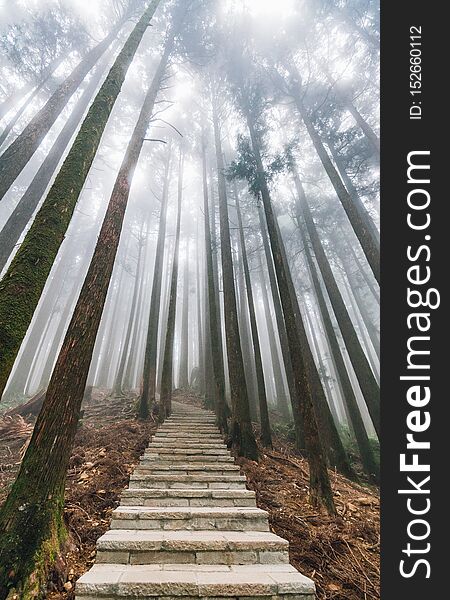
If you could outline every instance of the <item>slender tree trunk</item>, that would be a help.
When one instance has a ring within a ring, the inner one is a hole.
[[[299,410],[299,401],[297,397],[297,391],[290,353],[289,345],[283,313],[271,251],[264,218],[264,210],[262,205],[258,205],[258,210],[260,227],[268,271],[269,276],[269,280],[277,326],[280,338],[280,343],[286,375],[290,397],[296,436],[296,446],[299,451],[304,451],[305,447],[305,443],[302,420],[301,414]]]
[[[378,435],[380,423],[379,388],[366,356],[362,348],[343,300],[314,224],[304,192],[297,174],[294,171],[294,181],[298,192],[299,210],[305,221],[307,229],[322,276],[337,320],[341,331],[356,375],[373,423]]]
[[[339,257],[343,266],[345,274],[350,285],[350,289],[361,317],[370,339],[372,345],[378,359],[380,359],[380,343],[379,334],[372,317],[367,309],[366,302],[361,293],[360,288],[360,284],[351,268],[347,258],[343,253],[339,253]]]
[[[2,344],[0,351],[0,394],[4,389],[5,385],[20,346],[29,325],[55,258],[63,240],[78,199],[99,145],[101,137],[124,80],[127,71],[142,38],[160,1],[153,0],[133,30],[100,89],[63,164],[22,245],[13,260],[0,284],[0,337]]]
[[[380,149],[380,142],[379,138],[375,132],[366,120],[362,116],[357,109],[350,98],[345,98],[344,101],[346,107],[354,119],[357,124],[361,129],[372,147],[379,161]]]
[[[28,585],[39,586],[45,583],[44,573],[36,573],[30,578],[35,568],[42,570],[45,559],[55,557],[65,536],[63,513],[65,478],[76,430],[91,358],[113,268],[134,170],[136,166],[173,41],[173,32],[167,42],[162,59],[147,94],[117,177],[92,259],[47,391],[46,396],[16,480],[0,512],[0,597],[6,597],[13,587],[26,597],[32,597]],[[137,26],[146,28],[156,6],[151,4]],[[34,563],[39,556],[40,567]]]
[[[177,303],[178,271],[179,265],[179,251],[181,220],[181,210],[183,191],[183,182],[184,158],[182,148],[180,150],[178,181],[177,225],[176,223],[175,241],[169,297],[169,303],[163,362],[162,369],[159,421],[162,422],[171,415],[171,404],[173,384],[173,362],[174,340]]]
[[[251,423],[248,393],[243,360],[238,321],[234,275],[229,222],[226,186],[225,182],[224,167],[217,102],[216,89],[212,95],[213,120],[218,183],[220,226],[220,233],[224,302],[224,310],[228,367],[230,383],[232,414],[232,442],[239,454],[253,460],[258,460],[258,450]]]
[[[196,269],[196,287],[197,285],[196,294],[197,315],[198,347],[198,359],[199,379],[198,384],[200,393],[203,394],[205,390],[205,355],[204,344],[205,340],[204,335],[204,324],[202,321],[202,305],[204,304],[202,301],[202,295],[201,291],[204,286],[202,286],[203,279],[200,274],[200,259],[201,253],[200,248],[201,246],[200,237],[197,224],[197,246]]]
[[[126,364],[128,356],[131,351],[131,347],[130,344],[134,320],[136,319],[136,315],[141,277],[141,268],[142,256],[144,244],[142,239],[143,229],[143,223],[141,223],[141,229],[138,244],[139,244],[134,286],[133,285],[133,290],[130,314],[129,314],[124,342],[121,351],[118,369],[116,374],[116,378],[113,393],[119,395],[123,394],[122,388]]]
[[[351,425],[355,435],[364,469],[367,475],[377,481],[379,478],[379,469],[376,463],[366,430],[361,415],[357,402],[353,387],[344,362],[328,308],[326,302],[319,280],[318,273],[311,254],[307,239],[307,235],[304,229],[303,221],[299,214],[299,225],[302,237],[304,247],[305,255],[319,308],[321,317],[324,325],[328,343],[333,357],[337,372],[343,392],[343,399],[345,402]]]
[[[376,279],[379,283],[380,277],[380,253],[379,234],[370,216],[361,201],[357,202],[355,198],[351,197],[332,162],[318,133],[315,128],[302,100],[300,90],[300,77],[295,67],[290,65],[290,73],[295,86],[292,90],[292,95],[298,111],[304,123],[316,151],[344,209],[354,230]]]
[[[181,335],[179,371],[179,382],[178,386],[183,389],[187,389],[189,386],[189,375],[188,371],[189,357],[189,238],[187,240],[183,280],[183,299],[182,312]]]
[[[207,291],[207,298],[209,329],[206,338],[210,340],[214,380],[214,394],[217,423],[223,434],[228,432],[226,403],[225,398],[225,386],[224,363],[222,348],[222,338],[220,324],[220,307],[217,302],[218,290],[217,292],[214,270],[213,243],[212,239],[207,177],[206,150],[206,136],[204,131],[202,137],[202,178],[205,244]]]
[[[264,375],[259,337],[250,274],[247,256],[243,226],[238,193],[235,189],[235,198],[239,232],[242,264],[245,278],[245,282],[249,312],[254,356],[255,360],[260,419],[261,427],[261,440],[264,446],[272,448],[272,441]]]
[[[242,251],[237,249],[233,253],[237,257],[236,261],[237,281],[237,298],[238,320],[245,375],[249,400],[250,413],[252,420],[259,421],[258,406],[258,387],[255,363],[251,347],[252,344],[248,308],[242,260]]]
[[[275,387],[276,403],[278,409],[285,420],[288,421],[290,417],[289,412],[288,401],[284,384],[281,364],[277,344],[275,331],[271,312],[269,302],[260,253],[258,253],[258,261],[259,281],[263,303],[265,319],[268,333],[270,353]]]
[[[156,249],[154,270],[149,313],[148,320],[146,341],[144,359],[143,390],[139,405],[139,416],[144,419],[148,417],[151,408],[155,402],[156,394],[157,361],[158,353],[158,334],[160,318],[161,296],[162,273],[164,261],[166,230],[167,211],[168,203],[170,179],[171,147],[169,147],[166,159],[164,174],[158,236]]]
[[[0,157],[0,201],[36,151],[66,105],[85,77],[101,57],[116,37],[119,30],[123,24],[123,18],[113,29],[109,35],[96,46],[90,50],[68,77],[58,87],[46,103],[32,119],[22,132],[7,148]],[[104,107],[104,110],[107,116],[110,112]],[[155,9],[159,1],[154,0]]]
[[[303,358],[306,368],[308,380],[311,386],[312,400],[322,446],[326,451],[330,464],[350,479],[356,479],[356,475],[350,463],[337,429],[337,423],[333,418],[314,359],[306,333],[286,253],[277,219],[275,219],[275,225],[280,243],[280,250],[287,277],[287,281],[297,326],[297,333],[300,347],[303,352]]]
[[[0,271],[3,269],[9,257],[13,251],[21,235],[37,207],[63,155],[65,150],[77,128],[93,96],[104,73],[105,64],[102,62],[96,70],[87,86],[53,145],[24,194],[14,209],[0,233]]]
[[[133,381],[133,374],[136,365],[139,345],[139,333],[142,310],[142,302],[144,289],[147,283],[145,276],[147,259],[146,253],[142,261],[143,265],[139,277],[139,285],[136,309],[134,317],[129,351],[126,363],[123,380],[123,389],[128,390],[132,388]],[[149,233],[149,223],[147,222],[145,237],[145,241],[147,244]]]

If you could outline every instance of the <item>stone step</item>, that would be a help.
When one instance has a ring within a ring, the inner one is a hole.
[[[184,488],[211,489],[245,489],[246,477],[239,475],[205,475],[200,473],[191,475],[155,474],[148,475],[142,474],[136,474],[136,471],[130,478],[130,488],[160,488],[164,489],[169,488],[180,489]]]
[[[222,462],[200,462],[192,461],[182,462],[163,460],[154,461],[147,458],[143,458],[135,470],[135,473],[151,472],[156,474],[160,472],[169,472],[189,474],[191,472],[201,472],[215,474],[228,474],[234,472],[240,472],[240,467],[234,463]]]
[[[209,434],[197,435],[190,433],[180,433],[174,432],[172,433],[157,433],[152,439],[155,441],[162,441],[173,442],[177,440],[181,443],[188,441],[194,443],[196,442],[201,443],[212,443],[216,444],[219,443],[224,445],[224,441],[223,437],[219,434]]]
[[[161,506],[211,506],[222,507],[245,506],[256,507],[254,491],[244,489],[228,490],[198,489],[128,489],[123,491],[121,499],[121,505],[124,506],[130,505],[135,506],[152,506],[156,507]]]
[[[162,452],[157,451],[153,452],[146,452],[141,459],[141,464],[147,464],[160,462],[167,463],[187,463],[198,462],[220,464],[220,465],[234,463],[234,458],[228,454],[202,454],[204,453],[196,454],[173,454],[169,452]]]
[[[179,440],[164,440],[161,438],[153,439],[146,452],[154,449],[161,448],[167,449],[167,451],[174,450],[179,450],[180,452],[184,449],[191,450],[210,450],[224,452],[224,451],[229,452],[226,446],[223,442],[198,442],[187,440],[183,441]]]
[[[148,454],[155,453],[167,454],[172,456],[175,455],[207,455],[226,456],[230,457],[231,455],[226,446],[222,444],[219,447],[199,448],[193,445],[189,447],[178,446],[174,447],[165,445],[164,443],[157,443],[155,444],[151,443],[144,452],[144,456]]]
[[[97,540],[97,563],[130,564],[180,563],[187,564],[260,564],[288,563],[288,541],[270,532],[246,531],[183,531],[115,529],[107,532]]]
[[[268,513],[255,507],[250,508],[238,507],[229,508],[211,507],[165,507],[120,506],[113,511],[111,529],[180,530],[263,531],[269,531],[268,518]]]
[[[251,565],[156,565],[109,565],[97,564],[78,580],[76,588],[77,599],[90,600],[114,600],[122,598],[129,598],[145,600],[160,598],[184,597],[190,600],[202,598],[212,600],[222,600],[226,598],[246,599],[295,600],[315,600],[315,587],[312,580],[302,575],[292,566],[287,564]]]

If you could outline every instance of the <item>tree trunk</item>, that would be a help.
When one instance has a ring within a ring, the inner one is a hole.
[[[228,432],[226,403],[225,398],[225,386],[224,363],[222,348],[222,338],[220,324],[220,308],[217,302],[217,291],[214,272],[213,241],[212,243],[211,222],[209,204],[207,175],[206,152],[206,138],[204,130],[202,136],[202,178],[204,221],[206,268],[209,331],[206,337],[210,342],[214,379],[214,392],[215,408],[217,419],[217,423],[223,434]]]
[[[106,65],[102,63],[97,69],[70,115],[49,152],[42,163],[30,184],[0,232],[0,271],[3,269],[9,257],[13,251],[21,235],[37,207],[61,159],[87,108],[102,77]]]
[[[343,392],[343,397],[356,439],[364,469],[367,475],[378,482],[379,478],[379,468],[375,460],[367,433],[365,428],[357,402],[353,387],[344,362],[328,308],[326,302],[319,280],[317,270],[312,258],[303,222],[300,214],[299,216],[299,223],[306,259],[323,323],[328,342]]]
[[[0,351],[0,393],[2,393],[22,341],[29,325],[55,258],[62,243],[78,199],[99,145],[101,137],[134,55],[156,9],[160,0],[153,0],[133,30],[100,89],[60,170],[25,239],[0,284],[0,337],[2,344]]]
[[[379,435],[380,424],[379,388],[366,356],[362,348],[349,315],[323,248],[310,212],[309,207],[298,176],[294,172],[294,181],[298,192],[299,210],[305,221],[308,232],[314,251],[333,309],[341,331],[354,369],[368,408],[372,421],[377,432]]]
[[[168,199],[169,195],[171,155],[171,146],[169,146],[165,165],[158,236],[156,250],[150,306],[148,320],[144,360],[143,383],[143,390],[139,405],[139,416],[144,419],[148,417],[150,411],[155,402],[156,396],[157,359],[158,355],[158,334],[160,318],[162,273],[164,261]]]
[[[65,536],[63,513],[65,478],[78,420],[91,358],[112,272],[133,175],[136,166],[173,41],[173,33],[169,38],[161,61],[145,99],[116,180],[94,253],[46,394],[45,400],[15,482],[0,512],[0,597],[6,597],[11,588],[19,588],[19,593],[25,592],[23,597],[30,597],[28,585],[39,586],[45,584],[44,567],[47,559],[54,559]],[[151,3],[136,27],[145,29],[156,6]],[[30,578],[35,568],[39,571]]]
[[[247,256],[243,226],[238,193],[235,189],[235,198],[239,232],[241,251],[242,264],[245,278],[245,282],[249,311],[251,331],[251,335],[253,344],[253,350],[255,361],[259,407],[261,430],[261,440],[263,445],[270,448],[272,447],[272,441],[264,375],[259,337],[258,332],[250,273]]]
[[[189,238],[187,240],[183,279],[183,299],[182,312],[181,335],[179,373],[179,378],[178,387],[185,389],[189,388],[189,375],[188,371],[189,359]]]
[[[379,283],[380,277],[380,251],[379,234],[370,216],[361,201],[357,202],[356,198],[352,198],[343,183],[331,160],[319,135],[315,128],[302,100],[300,90],[300,77],[295,67],[290,64],[289,69],[294,85],[292,95],[298,111],[304,123],[315,149],[345,211],[354,230],[376,279]]]
[[[248,99],[244,98],[244,110],[256,164],[258,177],[271,247],[285,323],[296,389],[296,397],[302,421],[309,466],[311,503],[315,506],[322,502],[330,514],[336,514],[332,491],[314,409],[312,395],[312,391],[297,331],[297,322],[288,281],[288,275],[285,262],[282,255],[281,243],[272,206],[271,199],[259,148],[259,142],[249,107],[246,103]]]
[[[239,455],[254,460],[258,460],[258,450],[251,423],[249,401],[240,338],[237,310],[233,263],[231,245],[227,199],[222,148],[216,95],[217,91],[213,89],[212,96],[213,119],[218,185],[220,226],[220,232],[225,324],[228,368],[230,383],[232,414],[232,428],[231,433],[233,446],[237,449]]]
[[[8,147],[0,156],[0,202],[8,190],[36,151],[66,105],[84,79],[116,37],[124,22],[123,18],[113,29],[107,37],[89,51],[68,77],[61,83],[46,103],[32,119],[22,132]],[[159,1],[155,0],[152,4],[151,12],[154,12]],[[103,110],[108,117],[110,111],[104,105]],[[107,99],[106,105],[110,103]]]
[[[276,400],[276,405],[284,420],[288,421],[290,417],[287,397],[283,377],[282,370],[273,321],[271,313],[261,257],[260,253],[258,253],[258,261],[259,281],[261,292],[261,296],[263,301],[264,313],[268,334],[271,361],[273,372]]]
[[[138,256],[132,298],[130,314],[127,321],[127,325],[125,337],[121,352],[113,393],[117,395],[121,395],[126,364],[128,356],[131,351],[130,343],[133,329],[133,325],[136,318],[138,300],[141,278],[141,266],[144,243],[142,239],[143,229],[144,223],[141,223],[141,228],[138,243]]]
[[[258,204],[258,210],[260,227],[268,271],[269,276],[269,280],[277,326],[280,338],[280,343],[289,391],[296,436],[296,446],[299,451],[304,451],[305,445],[303,426],[299,409],[299,402],[297,398],[297,391],[290,353],[286,329],[274,266],[264,219],[263,207]]]
[[[161,389],[159,413],[159,421],[162,422],[171,415],[171,405],[173,382],[173,360],[174,340],[176,316],[177,302],[177,295],[179,260],[179,251],[181,220],[181,209],[183,188],[184,155],[180,147],[180,152],[178,178],[178,192],[177,219],[175,235],[175,241],[170,288],[168,313],[163,362],[162,368]]]

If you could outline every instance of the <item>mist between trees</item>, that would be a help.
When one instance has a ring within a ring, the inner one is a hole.
[[[34,496],[37,507],[53,492],[54,500],[42,516],[43,530],[53,529],[62,540],[57,518],[67,462],[84,395],[99,387],[116,396],[136,393],[138,417],[164,419],[170,412],[172,389],[195,392],[216,412],[219,426],[239,454],[259,460],[253,424],[259,421],[262,445],[270,446],[273,433],[288,434],[310,463],[311,500],[335,511],[326,467],[336,468],[349,477],[378,481],[379,385],[379,249],[378,26],[376,2],[312,0],[275,2],[251,0],[119,1],[99,0],[85,11],[86,3],[66,2],[7,9],[1,33],[0,153],[0,366],[1,408],[17,407],[42,390],[47,392],[24,463],[38,474],[54,469],[47,487]],[[33,484],[24,466],[0,515],[0,531],[17,532],[24,524],[24,514],[11,525],[11,513]],[[33,554],[47,536],[44,531],[19,562],[20,545],[6,552],[19,586],[26,580]]]

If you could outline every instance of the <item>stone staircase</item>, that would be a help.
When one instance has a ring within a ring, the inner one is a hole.
[[[76,584],[76,600],[136,598],[143,600],[173,600],[180,596],[187,600],[202,598],[210,600],[225,600],[231,597],[256,600],[315,600],[315,584],[289,564],[288,541],[270,532],[267,512],[256,508],[255,493],[246,489],[246,480],[228,451],[216,426],[214,413],[174,402],[172,416],[160,427],[130,479],[130,486],[122,495],[121,505],[114,511],[110,530],[98,539],[96,563]]]

